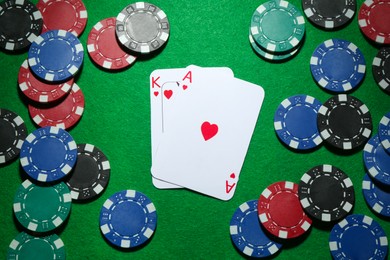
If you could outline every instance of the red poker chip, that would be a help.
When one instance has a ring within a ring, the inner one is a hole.
[[[47,103],[56,101],[62,98],[69,93],[74,82],[74,78],[72,78],[67,81],[63,83],[57,84],[47,83],[43,82],[36,78],[29,68],[27,59],[25,60],[21,66],[19,70],[18,79],[18,84],[20,89],[26,97],[34,101],[41,103]]]
[[[83,113],[85,103],[84,96],[81,90],[78,85],[74,83],[70,92],[68,96],[60,103],[50,107],[36,107],[30,104],[29,103],[28,109],[31,117],[35,123],[41,127],[51,126],[55,126],[66,130],[67,129],[75,125],[80,119]]]
[[[112,17],[103,20],[99,22],[94,26],[90,32],[88,37],[87,46],[88,52],[92,60],[98,65],[106,69],[114,70],[118,69],[122,69],[131,65],[136,61],[136,57],[129,54],[122,50],[117,41],[115,30],[116,18]]]
[[[277,182],[267,187],[262,193],[258,201],[258,213],[260,221],[265,229],[274,236],[285,239],[289,239],[299,237],[308,231],[312,223],[312,221],[304,212],[300,203],[298,195],[298,184],[286,181],[280,181],[282,182]]]
[[[367,0],[361,5],[358,16],[358,20],[359,26],[364,35],[373,41],[380,44],[390,44],[390,0]]]
[[[37,7],[41,13],[43,18],[43,26],[42,33],[46,32],[50,30],[56,30],[60,29],[65,30],[72,33],[79,37],[84,30],[86,26],[88,17],[86,9],[84,3],[80,0],[38,0]]]

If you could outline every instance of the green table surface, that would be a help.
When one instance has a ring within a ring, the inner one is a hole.
[[[390,223],[371,212],[362,196],[362,178],[365,172],[361,151],[347,155],[334,154],[324,146],[312,153],[297,153],[287,149],[280,143],[274,131],[273,122],[274,112],[283,99],[296,94],[308,94],[324,102],[331,96],[315,84],[311,75],[309,64],[310,57],[317,45],[330,38],[338,38],[348,40],[356,44],[364,54],[367,65],[366,75],[362,85],[351,94],[365,102],[372,114],[375,135],[380,118],[390,109],[389,97],[374,82],[371,62],[379,49],[366,40],[359,29],[356,15],[348,26],[338,31],[326,31],[318,29],[306,20],[306,38],[298,55],[286,63],[269,63],[255,55],[248,41],[248,29],[252,13],[263,1],[213,0],[185,1],[167,1],[155,0],[154,3],[165,11],[169,19],[171,32],[166,48],[156,57],[137,61],[131,68],[120,72],[106,72],[94,65],[86,51],[83,69],[75,80],[84,93],[86,105],[83,117],[77,126],[69,131],[77,143],[91,143],[103,150],[110,160],[111,168],[111,177],[107,190],[97,199],[87,204],[73,203],[70,217],[66,225],[57,232],[65,243],[67,259],[152,259],[238,259],[242,258],[231,242],[229,231],[229,223],[233,213],[241,203],[258,198],[261,192],[269,185],[278,181],[286,180],[298,183],[304,172],[319,164],[331,164],[345,171],[353,181],[356,198],[353,213],[369,215],[381,224],[389,236]],[[232,69],[236,77],[262,86],[265,91],[265,98],[241,173],[235,195],[230,201],[222,201],[187,190],[159,190],[152,185],[150,171],[151,164],[149,74],[156,69],[185,67],[191,64],[206,67],[226,66]],[[126,189],[134,189],[145,193],[155,204],[158,215],[157,229],[148,246],[131,252],[114,249],[102,237],[99,227],[99,212],[105,200],[114,193]],[[0,167],[0,257],[5,258],[10,241],[19,233],[13,214],[12,206],[15,193],[23,178],[18,159],[10,164]],[[25,121],[29,133],[37,128],[29,116],[27,106],[22,100],[18,89],[17,80],[18,70],[28,53],[8,54],[0,53],[0,107],[9,109],[19,114]],[[303,241],[287,245],[276,257],[282,259],[331,259],[328,243],[330,229],[315,225]],[[99,21],[105,18],[114,17],[131,2],[120,0],[112,1],[84,0],[88,13],[88,24],[80,39],[85,49],[89,31]],[[290,1],[302,11],[301,2],[297,0]],[[358,0],[358,9],[364,1]]]

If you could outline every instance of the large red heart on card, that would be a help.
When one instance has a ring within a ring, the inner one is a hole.
[[[168,99],[170,99],[173,94],[173,91],[171,90],[164,90],[164,96]]]
[[[205,140],[206,141],[214,137],[218,132],[218,126],[215,124],[210,124],[209,122],[205,121],[201,126],[201,131],[203,136]]]

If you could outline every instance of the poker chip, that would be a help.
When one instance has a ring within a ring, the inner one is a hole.
[[[68,217],[71,209],[71,205],[72,199],[68,188],[63,182],[50,186],[39,186],[26,179],[19,187],[14,198],[13,209],[16,218],[21,225],[28,230],[40,233],[49,232],[61,226]]]
[[[322,143],[322,139],[318,131],[317,124],[317,113],[322,104],[316,98],[306,95],[294,95],[282,101],[275,112],[274,119],[274,128],[280,140],[288,146],[294,149],[303,150],[313,149]]]
[[[43,22],[41,13],[33,3],[27,0],[8,0],[0,2],[0,48],[7,50],[14,51],[23,49],[29,46],[41,32]]]
[[[25,60],[19,69],[18,80],[19,87],[23,94],[31,100],[41,103],[53,102],[63,98],[63,97],[69,93],[74,82],[74,78],[70,78],[67,82],[56,84],[51,83],[51,84],[42,81],[36,78],[29,68],[27,59]]]
[[[63,101],[53,106],[38,106],[34,104],[29,104],[28,107],[29,113],[34,122],[41,127],[52,126],[58,127],[64,129],[68,129],[75,125],[81,118],[84,111],[85,102],[83,93],[77,84],[73,83],[70,93],[66,97]]]
[[[136,57],[129,54],[123,51],[119,45],[116,38],[115,29],[116,18],[106,18],[95,25],[90,32],[88,38],[87,46],[88,52],[92,60],[98,65],[104,68],[113,70],[126,68],[131,65],[136,61]]]
[[[382,147],[390,154],[390,112],[388,112],[382,117],[379,124],[378,135],[379,139],[381,142]]]
[[[348,150],[357,149],[364,145],[370,137],[372,130],[372,121],[370,112],[366,105],[358,99],[352,96],[344,94],[340,94],[330,98],[320,107],[317,119],[317,126],[322,137],[326,143],[335,148],[343,150]]]
[[[255,42],[261,47],[268,52],[290,52],[299,45],[303,38],[305,31],[305,20],[298,8],[286,1],[282,0],[271,0],[260,5],[253,13],[251,20],[250,30]]]
[[[368,174],[365,174],[363,179],[362,186],[363,195],[365,199],[365,200],[371,209],[382,216],[386,217],[390,217],[390,189],[385,189],[379,186],[374,184],[374,183],[371,179]]]
[[[292,57],[298,52],[300,48],[299,47],[295,49],[288,53],[281,54],[275,53],[269,53],[260,48],[255,42],[251,34],[249,34],[249,40],[252,47],[255,52],[262,57],[268,60],[279,61],[283,61],[288,59]]]
[[[361,6],[358,15],[358,22],[360,29],[364,35],[374,42],[381,44],[390,44],[390,15],[389,17],[390,9],[390,1],[386,0],[366,0]]]
[[[75,75],[79,70],[83,62],[83,57],[84,53],[83,46],[76,36],[64,30],[52,30],[38,36],[31,45],[28,54],[28,61],[31,71],[39,78],[50,82],[55,81],[55,82],[67,80]]]
[[[338,221],[350,213],[354,205],[355,200],[353,183],[349,177],[340,169],[334,166],[325,164],[314,167],[305,173],[303,175],[299,184],[299,188],[298,193],[301,204],[304,210],[311,218],[326,222]]]
[[[167,17],[163,10],[156,6],[146,2],[137,2],[127,6],[120,12],[116,18],[116,34],[119,41],[128,49],[137,53],[147,54],[161,48],[165,44],[169,37],[170,29],[169,22]]]
[[[0,161],[0,165],[12,160],[18,156],[23,143],[27,135],[27,129],[23,120],[20,116],[15,113],[11,111],[6,109],[0,108]]]
[[[25,172],[33,179],[42,182],[51,182],[59,180],[67,176],[75,164],[77,159],[77,147],[75,142],[69,133],[60,128],[54,127],[46,127],[37,129],[28,135],[21,148],[20,157],[20,163]]]
[[[150,239],[156,229],[157,221],[157,213],[154,205],[148,197],[140,192],[133,190],[125,190],[116,193],[106,200],[100,212],[100,230],[107,241],[116,246],[122,248],[133,248],[142,245]]]
[[[390,185],[390,156],[383,147],[381,143],[378,135],[373,135],[367,143],[364,148],[363,156],[364,164],[370,176],[377,181],[385,185]]]
[[[54,234],[47,236],[39,237],[30,235],[24,232],[20,232],[11,242],[8,249],[7,255],[7,259],[65,259],[66,256],[64,244],[62,240],[58,235]]]
[[[370,217],[365,215],[356,214],[348,216],[333,227],[330,233],[329,240],[329,245],[331,254],[334,259],[385,259],[388,251],[388,240],[384,230],[378,223]]]
[[[110,164],[107,158],[101,150],[93,145],[89,144],[77,144],[77,161],[71,174],[70,178],[66,183],[71,192],[72,199],[77,200],[88,200],[96,197],[103,192],[107,185],[110,177]]]
[[[272,241],[264,232],[261,226],[258,218],[257,209],[258,204],[257,200],[252,200],[244,203],[240,205],[234,213],[230,222],[230,232],[231,238],[234,244],[239,251],[248,256],[253,257],[260,258],[267,257],[271,256],[275,254],[282,248],[282,244]]]
[[[390,47],[387,47],[380,49],[376,56],[373,60],[372,65],[372,70],[374,78],[379,87],[383,90],[388,94],[390,94]]]
[[[319,45],[314,51],[310,60],[310,67],[313,78],[320,87],[332,92],[343,93],[355,89],[362,81],[365,75],[366,67],[364,56],[358,47],[354,44],[348,41],[339,39],[329,39]]]
[[[258,212],[260,221],[265,229],[274,236],[285,239],[289,239],[298,237],[306,233],[309,229],[311,227],[312,221],[305,213],[301,206],[298,196],[298,184],[287,181],[280,181],[282,182],[277,182],[267,187],[261,194],[258,201]]]
[[[339,28],[345,25],[351,21],[356,11],[356,0],[336,0],[338,1],[330,0],[302,0],[302,7],[306,16],[309,20],[320,28],[329,29]]]
[[[38,0],[37,7],[42,14],[43,20],[43,26],[42,33],[52,30],[64,30],[74,34],[76,36],[80,36],[86,27],[88,15],[84,3],[80,0]]]

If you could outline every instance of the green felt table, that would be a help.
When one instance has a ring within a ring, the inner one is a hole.
[[[345,171],[353,181],[356,197],[353,213],[369,215],[381,224],[389,236],[390,223],[374,214],[365,203],[362,193],[362,178],[365,172],[361,151],[353,154],[343,155],[333,153],[324,146],[310,153],[297,153],[287,149],[280,143],[274,131],[273,122],[274,112],[283,99],[296,94],[308,94],[324,102],[332,96],[316,85],[312,78],[309,65],[310,57],[317,45],[330,38],[341,38],[355,43],[364,54],[367,64],[367,71],[363,84],[351,94],[365,102],[372,114],[375,135],[380,118],[390,109],[390,97],[377,86],[372,75],[372,60],[379,49],[367,41],[359,30],[356,14],[349,26],[337,31],[321,31],[306,20],[306,40],[297,56],[285,63],[270,63],[256,56],[248,42],[248,29],[252,13],[263,1],[202,0],[196,1],[167,1],[155,0],[154,3],[166,12],[171,26],[171,34],[165,49],[155,57],[138,61],[129,69],[118,72],[103,71],[94,65],[86,51],[83,68],[75,80],[85,95],[86,106],[82,119],[70,132],[77,143],[91,143],[103,150],[111,162],[111,178],[107,189],[98,199],[85,204],[73,203],[70,217],[65,226],[57,232],[65,243],[67,259],[163,259],[238,259],[242,258],[231,242],[229,231],[229,223],[233,213],[241,203],[258,198],[261,192],[269,185],[278,181],[286,180],[298,183],[304,172],[319,164],[332,164]],[[152,185],[150,172],[151,162],[149,76],[154,69],[186,67],[191,64],[206,67],[226,66],[232,69],[236,77],[262,86],[265,91],[265,98],[242,169],[235,195],[230,201],[222,201],[184,189],[170,190],[159,190]],[[115,249],[104,240],[99,230],[99,213],[103,203],[111,194],[126,189],[133,189],[143,192],[154,202],[158,215],[157,229],[148,246],[131,252]],[[10,241],[19,233],[13,214],[12,206],[15,193],[22,181],[20,162],[16,160],[10,164],[0,167],[0,258],[5,258]],[[36,129],[18,90],[17,77],[19,68],[28,53],[14,54],[0,53],[0,107],[9,109],[19,114],[25,120],[29,133]],[[305,240],[285,247],[276,257],[282,259],[331,259],[328,243],[330,229],[314,225]],[[111,1],[85,0],[88,13],[88,24],[80,39],[85,49],[89,31],[99,21],[105,18],[114,17],[130,2],[122,0]],[[302,9],[300,0],[291,0],[298,8]],[[358,0],[358,9],[364,1]]]

